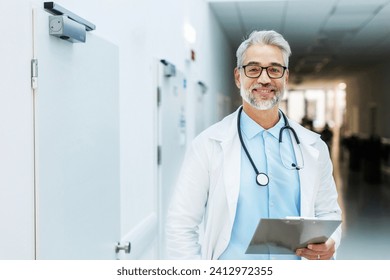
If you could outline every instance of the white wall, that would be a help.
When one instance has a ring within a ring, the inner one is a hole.
[[[201,80],[209,87],[205,97],[206,108],[200,113],[205,115],[205,125],[207,126],[217,121],[220,117],[217,111],[217,96],[221,94],[227,96],[237,91],[233,83],[234,54],[235,50],[231,49],[225,35],[209,9],[206,0],[169,0],[163,1],[147,0],[143,1],[135,0],[60,0],[56,3],[94,23],[97,27],[94,33],[119,45],[120,73],[121,144],[121,164],[122,234],[125,235],[141,222],[137,217],[145,217],[152,211],[157,211],[156,164],[156,129],[155,124],[156,114],[155,59],[166,59],[175,65],[187,75],[189,85]],[[8,73],[7,79],[17,84],[24,84],[18,94],[31,94],[29,80],[30,64],[31,40],[29,44],[5,45],[11,59],[23,59],[21,66],[25,70]],[[29,208],[28,212],[32,215],[33,191],[32,173],[33,174],[32,144],[24,160],[27,174],[18,174],[20,183],[21,193],[26,193],[29,197],[22,207]],[[32,138],[31,118],[21,119],[15,118],[5,130],[25,128],[24,138],[27,148]],[[196,30],[196,42],[191,45],[184,39],[183,28],[185,23],[191,24]],[[1,17],[12,23],[15,15],[21,11],[17,9],[6,9],[1,6]],[[42,5],[44,1],[34,0],[22,0],[17,5],[26,5],[27,12],[31,3]],[[190,47],[196,51],[196,61],[188,62]],[[31,101],[24,100],[27,114],[31,114]],[[24,38],[29,38],[29,25],[25,26]],[[6,150],[5,158],[13,158],[12,150]],[[13,172],[18,169],[17,165],[22,159],[14,157],[15,165]],[[147,257],[155,258],[157,250],[152,249]],[[15,203],[20,197],[9,200],[10,204]],[[10,106],[20,106],[16,99]],[[1,78],[7,72],[2,67]],[[7,25],[2,23],[2,34]],[[15,92],[16,88],[10,87],[10,91]],[[32,243],[32,229],[29,238]],[[189,123],[189,130],[194,128]],[[9,165],[8,161],[2,165]]]

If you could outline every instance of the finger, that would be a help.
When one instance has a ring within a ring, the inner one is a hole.
[[[309,244],[307,248],[311,250],[316,251],[325,252],[329,250],[328,246],[324,243],[320,243],[322,244]]]
[[[332,254],[328,254],[328,253],[326,254],[318,254],[316,258],[318,260],[329,260],[331,259],[333,255]]]
[[[311,249],[316,253],[323,255],[324,255],[330,258],[334,255],[335,251],[335,248],[333,244],[309,244],[308,247],[308,250],[310,250],[309,248],[313,248]]]
[[[301,248],[303,249],[298,249],[296,252],[297,256],[303,257],[310,260],[319,260],[317,259],[324,260],[328,260],[332,258],[333,254],[330,252],[312,251],[314,250],[305,249]]]
[[[317,256],[317,254],[324,254],[329,253],[329,251],[317,250],[313,250],[306,248],[301,248],[296,251],[302,255],[313,256]]]
[[[321,255],[320,254],[304,253],[303,252],[301,253],[296,254],[301,257],[305,258],[309,260],[317,260],[321,259]]]
[[[335,241],[334,243],[333,239],[328,239],[326,242],[322,243],[312,243],[308,245],[308,248],[317,251],[328,251],[335,247]]]

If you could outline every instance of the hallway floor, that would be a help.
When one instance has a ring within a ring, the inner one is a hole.
[[[337,259],[342,260],[390,260],[390,175],[384,176],[382,173],[381,183],[368,183],[364,178],[363,171],[351,171],[348,167],[348,154],[342,161],[338,160],[334,162],[334,175],[339,191],[339,199],[340,205],[343,211],[343,238],[340,246],[338,250]]]

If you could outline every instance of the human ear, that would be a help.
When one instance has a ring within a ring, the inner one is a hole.
[[[241,87],[240,77],[241,77],[239,69],[236,67],[234,70],[235,83],[238,88],[240,89]]]
[[[289,69],[286,69],[285,75],[285,79],[286,85],[288,84],[289,74]]]

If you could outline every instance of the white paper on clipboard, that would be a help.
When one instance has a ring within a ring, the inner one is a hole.
[[[329,238],[341,223],[341,220],[325,220],[313,218],[288,218],[284,219],[261,219],[247,249],[246,254],[295,254],[296,249],[305,247],[311,243],[323,243]]]

